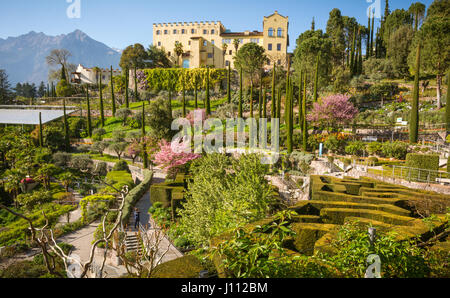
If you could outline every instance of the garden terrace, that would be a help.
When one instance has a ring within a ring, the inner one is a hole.
[[[318,253],[333,253],[335,248],[330,245],[331,240],[336,239],[338,231],[342,225],[351,222],[364,227],[372,226],[382,231],[394,232],[397,240],[417,239],[421,241],[426,241],[443,231],[448,223],[448,219],[445,215],[447,209],[450,205],[450,196],[425,191],[415,190],[400,186],[385,183],[365,177],[359,179],[349,178],[340,179],[326,176],[311,176],[311,200],[301,202],[290,208],[296,215],[291,217],[292,228],[296,235],[285,240],[283,246],[290,254],[311,255]],[[275,217],[262,220],[245,226],[246,231],[253,231],[256,227],[276,221]],[[231,236],[226,233],[211,240],[211,245],[215,247]],[[432,215],[436,215],[427,221],[421,219]],[[216,259],[216,266],[220,266],[220,260]],[[221,275],[225,277],[224,272],[219,270]],[[444,246],[446,242],[439,242]]]

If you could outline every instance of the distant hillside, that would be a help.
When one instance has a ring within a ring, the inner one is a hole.
[[[78,65],[80,63],[87,67],[99,66],[104,68],[112,66],[117,69],[120,60],[121,54],[119,50],[110,48],[106,45],[91,38],[80,30],[77,30],[73,32],[65,35],[49,36],[42,33],[37,33],[33,31],[27,34],[16,37],[9,37],[6,39],[0,39],[0,69],[5,69],[13,86],[18,82],[27,82],[39,84],[42,81],[47,82],[49,68],[46,63],[46,58],[53,49],[59,49],[63,48],[69,50],[72,55],[68,62]]]

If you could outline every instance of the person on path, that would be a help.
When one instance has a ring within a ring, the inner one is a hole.
[[[140,221],[140,213],[138,208],[135,208],[134,215],[134,222],[135,220],[134,228],[137,229],[139,225]]]

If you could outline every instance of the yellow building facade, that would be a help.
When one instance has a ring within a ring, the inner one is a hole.
[[[286,66],[287,60],[287,51],[289,44],[289,34],[288,36],[289,22],[288,17],[282,16],[276,10],[275,13],[263,18],[263,31],[230,32],[220,21],[216,22],[163,23],[153,24],[153,44],[159,48],[164,49],[173,63],[185,68],[195,68],[207,66],[213,66],[217,68],[224,68],[230,65],[234,69],[234,57],[236,53],[244,44],[252,42],[264,47],[266,54],[270,60],[264,68],[268,69],[272,68],[274,64],[282,66]],[[179,57],[175,52],[175,46],[177,42],[182,44],[183,54]],[[235,40],[239,41],[238,49],[235,46]]]

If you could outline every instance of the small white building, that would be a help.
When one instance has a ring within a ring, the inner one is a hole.
[[[110,69],[106,69],[100,68],[101,72],[101,74],[96,74],[96,73],[93,68],[87,68],[80,64],[79,64],[75,72],[72,73],[72,77],[71,82],[77,84],[87,83],[90,84],[97,84],[97,79],[99,79],[99,75],[103,76],[102,77],[102,83],[107,84],[109,83],[110,79],[111,70]],[[113,76],[121,75],[121,70],[119,69],[113,69]]]

